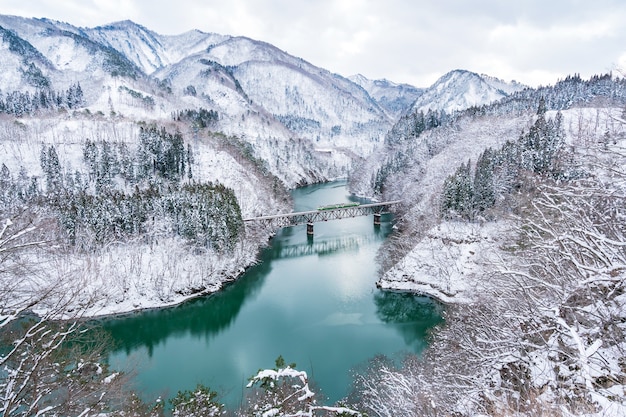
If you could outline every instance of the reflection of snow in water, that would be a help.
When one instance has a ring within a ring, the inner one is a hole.
[[[363,325],[364,323],[362,320],[363,313],[347,313],[337,312],[329,315],[323,320],[316,324],[318,325],[325,326],[331,326],[354,325]]]

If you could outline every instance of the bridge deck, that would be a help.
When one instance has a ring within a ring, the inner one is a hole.
[[[301,224],[311,224],[315,222],[333,220],[375,214],[381,214],[389,212],[389,207],[394,204],[400,203],[401,200],[363,204],[356,206],[352,206],[329,209],[280,214],[250,218],[244,219],[244,222],[258,222],[274,228],[293,226]]]

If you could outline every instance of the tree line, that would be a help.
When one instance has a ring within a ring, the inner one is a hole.
[[[626,106],[626,78],[615,77],[611,74],[593,76],[585,81],[578,75],[569,76],[552,86],[540,87],[536,89],[529,88],[516,92],[493,103],[474,107],[448,114],[442,111],[412,112],[405,115],[395,124],[385,137],[384,157],[373,172],[369,173],[371,189],[376,196],[384,193],[387,179],[392,175],[403,171],[410,165],[437,154],[445,145],[445,141],[440,138],[435,141],[424,139],[422,133],[440,127],[451,126],[466,117],[475,118],[490,116],[522,115],[527,113],[529,109],[564,110],[577,106],[583,107],[592,106],[601,101],[607,105]]]
[[[390,152],[384,161],[372,176],[371,182],[373,190],[375,194],[382,194],[388,177],[403,170],[415,160],[414,150],[411,143],[423,133],[432,129],[449,124],[452,120],[448,114],[444,111],[434,111],[429,109],[425,114],[422,110],[416,112],[410,113],[402,117],[385,137],[384,141],[385,145],[388,149],[402,148],[402,152]],[[434,153],[434,148],[432,144],[426,143],[429,153]]]
[[[63,168],[54,145],[43,145],[39,156],[44,178],[30,177],[23,171],[15,180],[4,163],[0,171],[0,200],[5,208],[14,208],[27,204],[36,204],[52,210],[59,222],[65,241],[80,250],[94,250],[105,243],[140,236],[147,238],[159,233],[180,237],[193,245],[220,251],[231,251],[244,229],[239,204],[232,190],[220,184],[195,182],[192,174],[193,154],[190,146],[185,146],[181,132],[170,133],[165,129],[152,125],[140,128],[139,141],[135,149],[130,149],[126,143],[85,140],[82,153],[85,170],[72,172]]]
[[[444,182],[441,200],[441,212],[444,218],[460,217],[472,221],[478,216],[483,216],[488,209],[494,206],[499,198],[521,187],[523,182],[522,176],[529,173],[547,176],[553,179],[565,179],[579,175],[564,163],[564,143],[565,133],[562,126],[562,116],[560,112],[552,119],[545,119],[546,108],[544,100],[540,100],[536,121],[527,132],[523,132],[517,141],[508,140],[498,151],[488,148],[480,154],[473,169],[470,160],[458,167],[454,174],[448,176]]]
[[[190,122],[192,126],[197,129],[204,129],[212,125],[219,120],[219,115],[217,111],[213,110],[208,110],[201,107],[197,110],[193,109],[187,109],[176,112],[173,115],[173,119],[177,121],[183,121]]]
[[[55,91],[48,88],[39,90],[33,93],[27,92],[15,91],[7,93],[0,92],[0,113],[10,114],[19,117],[26,115],[31,115],[40,111],[53,111],[61,109],[73,109],[81,107],[84,103],[84,94],[79,82],[72,84],[66,91]]]

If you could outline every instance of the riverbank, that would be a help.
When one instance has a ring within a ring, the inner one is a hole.
[[[445,304],[467,304],[473,302],[479,294],[477,290],[484,276],[502,254],[502,248],[510,242],[512,225],[504,221],[479,223],[445,221],[428,230],[417,245],[392,268],[379,279],[377,285],[380,289],[405,291],[430,296]]]
[[[66,253],[62,256],[53,250],[37,253],[37,271],[32,279],[21,281],[19,293],[25,305],[40,294],[48,295],[33,308],[33,312],[41,317],[48,316],[60,319],[91,318],[122,315],[149,309],[171,307],[192,299],[220,291],[227,284],[236,280],[250,267],[257,263],[259,247],[253,240],[242,241],[227,255],[204,249],[195,250],[180,239],[172,238],[162,238],[150,245],[135,241],[113,244],[91,254]]]

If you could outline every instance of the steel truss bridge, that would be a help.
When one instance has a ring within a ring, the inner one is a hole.
[[[380,221],[381,215],[389,212],[392,205],[400,203],[402,200],[394,200],[385,202],[354,205],[344,204],[337,204],[335,208],[324,207],[316,210],[257,217],[244,219],[244,222],[256,222],[266,227],[274,229],[299,225],[303,224],[307,224],[307,234],[313,235],[313,224],[317,222],[342,219],[363,216],[374,215],[374,225],[379,225]]]

